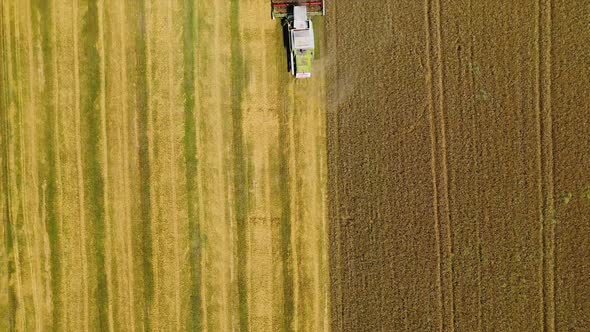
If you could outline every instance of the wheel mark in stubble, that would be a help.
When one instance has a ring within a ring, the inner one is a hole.
[[[170,169],[169,173],[171,178],[172,190],[172,202],[174,230],[174,249],[175,255],[174,259],[175,265],[175,283],[176,285],[174,293],[175,297],[175,317],[176,329],[180,331],[180,319],[181,311],[180,294],[179,294],[181,285],[180,281],[179,242],[179,230],[177,210],[177,193],[176,182],[178,177],[175,162],[176,155],[174,137],[175,128],[173,124],[174,118],[172,113],[176,110],[173,106],[173,64],[172,51],[173,47],[172,42],[174,33],[172,30],[173,21],[172,20],[172,4],[169,0],[167,13],[168,37],[168,66],[167,70],[168,74],[168,91],[169,95],[168,99],[169,119],[169,139],[170,149],[172,153],[172,158],[170,158]]]
[[[26,163],[27,157],[25,140],[24,136],[25,130],[23,115],[24,103],[22,92],[23,87],[21,82],[24,75],[21,73],[20,78],[16,84],[17,88],[18,116],[18,124],[20,151],[20,167],[21,171],[20,190],[22,194],[21,203],[23,208],[22,209],[25,246],[27,251],[31,286],[33,297],[33,319],[37,330],[41,330],[40,321],[38,318],[39,298],[33,261],[35,257],[31,251],[32,242],[27,233],[33,229],[30,224],[28,204],[28,191],[27,186],[22,179],[22,172],[26,178]],[[15,45],[21,45],[22,41],[20,39],[21,33],[19,28],[20,24],[20,15],[15,15],[15,32],[16,40]],[[17,66],[23,65],[20,53],[20,48],[16,47],[15,53]]]
[[[6,171],[5,176],[6,180],[7,210],[7,233],[9,236],[8,242],[10,242],[12,248],[8,248],[8,254],[12,253],[13,259],[14,273],[16,277],[16,287],[11,286],[11,295],[15,296],[9,300],[11,306],[10,311],[14,321],[10,324],[16,328],[19,321],[19,315],[21,324],[18,328],[22,329],[26,328],[26,309],[23,313],[24,308],[19,311],[20,303],[24,303],[22,287],[22,278],[20,268],[20,248],[18,238],[18,225],[19,213],[13,211],[13,204],[18,206],[18,195],[15,200],[12,196],[11,161],[10,139],[8,138],[16,134],[8,134],[13,132],[10,117],[11,109],[15,108],[12,94],[15,84],[11,84],[15,79],[12,72],[14,66],[12,53],[13,49],[10,36],[12,37],[10,19],[10,4],[4,3],[8,9],[3,9],[1,14],[6,13],[8,23],[1,25],[2,31],[6,31],[7,36],[2,38],[2,49],[5,51],[3,65],[5,65],[3,76],[6,80],[5,94],[3,110],[5,115],[4,120],[6,139],[5,155],[6,159]],[[0,15],[1,16],[4,24],[4,16]]]
[[[97,0],[98,38],[97,45],[99,52],[100,96],[100,108],[102,144],[102,149],[98,148],[98,150],[102,150],[102,158],[103,172],[101,175],[103,179],[103,186],[102,190],[103,200],[102,215],[104,218],[104,230],[100,236],[105,238],[100,240],[105,242],[102,248],[103,252],[98,254],[105,256],[103,259],[103,266],[106,270],[106,293],[100,297],[105,301],[99,305],[105,305],[107,309],[106,315],[110,332],[114,330],[113,311],[113,276],[112,257],[105,257],[112,253],[112,237],[109,195],[109,172],[108,149],[108,143],[106,107],[106,65],[104,27],[104,0]]]
[[[17,308],[19,301],[18,287],[15,288],[11,281],[13,273],[17,273],[12,269],[17,269],[19,264],[15,261],[14,254],[14,238],[12,224],[9,171],[10,170],[9,159],[10,152],[8,139],[9,127],[8,120],[9,91],[10,83],[7,77],[7,73],[10,69],[7,61],[2,61],[0,72],[1,87],[0,91],[3,95],[1,99],[2,103],[0,106],[0,121],[2,121],[2,131],[1,131],[3,147],[2,151],[3,155],[3,166],[4,171],[2,175],[3,194],[5,197],[5,223],[6,227],[5,232],[5,245],[9,288],[8,286],[8,309],[7,307],[8,321],[7,323],[10,330],[16,330]],[[8,59],[5,37],[4,33],[7,29],[4,28],[5,19],[3,14],[7,11],[3,9],[0,13],[0,50],[2,50],[2,55],[3,59]],[[0,6],[6,5],[3,2]],[[12,261],[9,256],[13,256]]]
[[[445,95],[444,82],[443,57],[441,15],[441,0],[436,0],[436,5],[437,25],[436,23],[437,47],[438,87],[441,135],[442,161],[442,169],[444,185],[445,203],[445,214],[447,226],[447,233],[448,251],[450,267],[450,282],[451,322],[452,322],[451,331],[455,330],[456,323],[455,318],[456,304],[454,300],[455,296],[454,279],[454,261],[453,256],[454,252],[453,245],[453,238],[452,221],[450,205],[450,183],[449,178],[448,155],[446,120],[444,93]]]
[[[74,71],[75,93],[75,109],[76,145],[77,171],[78,194],[79,200],[78,200],[80,224],[80,234],[81,244],[80,253],[82,257],[83,299],[83,315],[84,329],[89,330],[89,306],[88,283],[87,250],[86,236],[87,234],[85,212],[85,194],[84,190],[85,184],[82,163],[82,153],[81,142],[82,138],[81,127],[80,83],[79,64],[78,35],[78,9],[76,0],[73,0],[73,23],[74,45]]]
[[[187,190],[187,212],[188,216],[190,261],[189,265],[191,273],[189,312],[188,327],[191,330],[202,330],[201,319],[202,314],[201,307],[201,294],[200,289],[201,285],[200,252],[199,242],[200,233],[199,222],[197,214],[194,208],[196,180],[197,170],[197,159],[195,113],[195,86],[194,82],[195,72],[195,55],[194,48],[197,43],[194,36],[195,22],[194,17],[195,13],[194,2],[189,0],[185,0],[184,4],[185,8],[186,18],[183,30],[183,53],[184,59],[183,88],[185,100],[184,107],[184,145],[185,167],[185,175]]]
[[[428,105],[430,113],[431,158],[431,170],[433,194],[434,222],[434,226],[436,235],[437,259],[438,266],[437,267],[438,277],[437,281],[439,314],[439,330],[444,330],[444,306],[442,285],[443,283],[442,260],[442,251],[439,209],[438,198],[438,194],[437,163],[436,159],[438,146],[435,121],[434,98],[433,69],[431,61],[432,48],[431,33],[431,25],[430,13],[431,7],[430,0],[425,0],[424,4],[426,39],[426,59],[427,67],[426,84],[428,92]]]
[[[242,92],[244,88],[244,79],[245,74],[241,49],[241,39],[239,19],[239,0],[231,0],[231,64],[232,82],[231,90],[234,155],[234,192],[235,206],[238,234],[238,293],[239,303],[238,307],[239,317],[239,325],[241,330],[245,331],[249,331],[248,304],[247,271],[247,222],[246,218],[247,210],[247,193],[243,181],[246,176],[246,170],[243,165],[244,157],[244,153],[241,106],[243,97]]]
[[[131,330],[135,331],[135,307],[134,287],[135,281],[133,263],[133,235],[132,220],[130,216],[130,197],[129,188],[130,184],[129,173],[129,125],[128,118],[129,114],[127,104],[127,60],[124,55],[121,64],[121,75],[120,75],[122,90],[122,102],[121,107],[122,111],[123,137],[123,168],[124,198],[126,229],[127,235],[126,239],[127,243],[127,267],[126,271],[128,278],[128,283],[127,287],[129,299],[130,299],[127,307]],[[123,51],[127,49],[126,40],[127,33],[126,28],[125,1],[119,1],[120,6],[119,10],[121,15],[120,28],[120,47]]]
[[[22,291],[21,260],[19,240],[19,226],[20,216],[23,211],[23,197],[15,190],[16,196],[13,192],[13,186],[17,188],[22,181],[22,167],[16,168],[16,156],[18,149],[22,153],[22,146],[12,145],[12,137],[22,137],[22,130],[14,128],[15,124],[11,120],[11,114],[15,113],[20,107],[20,103],[18,99],[19,91],[18,66],[17,46],[18,42],[15,37],[16,33],[12,31],[10,3],[7,3],[8,10],[4,10],[8,16],[6,29],[0,24],[0,29],[7,31],[6,41],[8,45],[1,44],[2,48],[7,54],[2,56],[8,60],[2,62],[8,67],[2,75],[6,75],[7,83],[5,88],[6,94],[5,105],[2,106],[5,113],[6,153],[6,193],[8,202],[6,207],[10,216],[6,219],[9,224],[12,243],[17,287],[15,302],[15,320],[19,312],[24,312],[22,317],[24,326],[27,327],[26,303]],[[16,12],[14,15],[13,21],[16,30],[17,23]],[[24,303],[21,307],[20,303]],[[19,311],[19,307],[23,308]]]

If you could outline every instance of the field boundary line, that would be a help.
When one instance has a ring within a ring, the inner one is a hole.
[[[344,267],[342,263],[342,228],[339,193],[339,168],[336,166],[330,167],[330,162],[328,161],[327,166],[328,182],[327,187],[331,186],[329,182],[331,177],[333,182],[334,194],[332,202],[328,201],[329,224],[335,223],[335,226],[327,226],[330,231],[335,231],[336,245],[336,262],[331,261],[333,256],[329,254],[330,259],[329,266],[337,265],[337,273],[332,276],[331,268],[329,280],[331,284],[330,291],[330,306],[332,307],[332,289],[337,287],[336,295],[339,306],[331,308],[330,312],[337,320],[336,324],[341,331],[344,327],[344,299],[342,285],[344,271]],[[332,10],[334,14],[328,17],[334,21],[329,27],[334,27],[333,42],[327,42],[335,47],[328,47],[328,51],[330,62],[334,64],[326,70],[333,71],[335,89],[329,95],[335,94],[335,96],[329,97],[336,101],[329,121],[335,129],[331,135],[336,137],[332,140],[334,147],[332,157],[334,161],[334,165],[338,165],[340,158],[340,150],[339,103],[341,99],[338,59],[336,51],[338,48],[338,36],[336,27],[338,26],[337,1],[331,1]],[[328,250],[330,253],[332,244],[328,243]],[[329,148],[327,148],[327,158],[330,158]],[[330,177],[330,172],[336,173]],[[326,33],[325,38],[330,40]],[[326,23],[326,32],[328,26]]]

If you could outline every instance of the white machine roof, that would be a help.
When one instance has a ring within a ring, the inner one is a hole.
[[[294,28],[297,29],[302,29],[307,28],[307,22],[308,18],[307,13],[307,7],[305,6],[294,6],[293,8],[294,20]]]
[[[292,30],[293,42],[293,49],[314,49],[314,34],[312,29],[305,29],[301,30]]]

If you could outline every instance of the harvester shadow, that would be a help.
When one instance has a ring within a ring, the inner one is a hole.
[[[285,53],[285,56],[287,60],[287,71],[291,71],[292,66],[290,54],[289,39],[289,31],[288,20],[287,18],[283,18],[282,17],[281,22],[283,37],[283,45]]]

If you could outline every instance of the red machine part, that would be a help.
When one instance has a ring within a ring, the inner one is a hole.
[[[320,1],[314,0],[310,1],[294,0],[271,0],[272,8],[272,14],[273,18],[280,17],[284,17],[288,14],[289,6],[308,6],[308,15],[324,15],[324,1]]]

